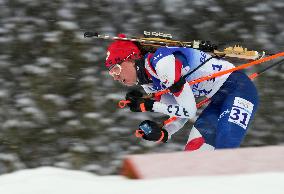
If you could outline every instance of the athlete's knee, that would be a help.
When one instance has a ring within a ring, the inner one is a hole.
[[[216,149],[231,148],[238,148],[243,140],[245,136],[246,132],[244,129],[238,126],[233,124],[233,125],[227,127],[231,130],[227,130],[219,131],[216,138],[215,147]]]

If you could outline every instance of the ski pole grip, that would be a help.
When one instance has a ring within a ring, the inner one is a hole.
[[[139,129],[138,128],[135,132],[135,136],[138,138],[142,138],[144,134],[143,130]]]
[[[125,108],[126,105],[132,101],[126,100],[121,100],[120,102],[119,100],[118,106],[121,108]]]

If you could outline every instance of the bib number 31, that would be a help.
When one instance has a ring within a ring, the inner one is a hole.
[[[230,112],[229,120],[228,121],[236,124],[242,127],[242,128],[247,129],[248,124],[252,113],[253,108],[253,104],[250,102],[244,99],[237,97],[236,97],[234,101],[234,104]]]

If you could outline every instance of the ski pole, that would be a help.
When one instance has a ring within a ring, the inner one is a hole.
[[[279,61],[275,63],[274,63],[267,67],[261,70],[250,75],[249,77],[252,81],[254,79],[268,70],[278,65],[282,65],[284,61],[284,59],[283,59]]]
[[[256,78],[260,75],[264,73],[266,71],[278,65],[282,65],[284,61],[284,59],[281,60],[257,72],[250,75],[249,78],[252,80]],[[171,117],[163,122],[163,126],[166,125],[167,125],[175,121],[176,119],[177,121],[177,117],[173,116],[175,117]],[[210,101],[210,98],[207,98],[203,100],[196,105],[197,108],[203,107],[202,106]],[[143,134],[143,131],[141,130],[136,130],[135,132],[135,136],[138,138],[142,138]],[[131,103],[129,102],[131,101],[127,102],[127,103]]]
[[[118,104],[119,107],[121,108],[125,108],[127,104],[131,103],[131,101],[129,100],[120,100]],[[148,99],[153,97],[153,95],[151,94],[149,95],[145,95],[141,98]]]
[[[278,65],[282,65],[284,61],[284,59],[283,59],[279,61],[275,63],[274,63],[263,69],[248,76],[251,80],[253,80],[266,71]],[[205,99],[197,104],[198,109],[199,108],[203,106],[205,104],[211,100],[208,98]]]
[[[250,75],[249,76],[250,79],[253,80],[266,71],[278,65],[282,65],[284,61],[284,59],[281,60],[261,70]],[[210,101],[210,98],[207,98],[199,102],[196,106],[197,108],[201,108],[202,106]],[[168,124],[176,120],[178,118],[174,117],[172,117],[164,121],[164,125]]]
[[[277,58],[279,57],[283,57],[284,56],[284,52],[283,52],[259,59],[248,63],[243,64],[237,67],[222,71],[206,76],[193,80],[187,83],[190,85],[191,85],[205,81],[216,77],[221,76],[226,74],[231,73],[235,71],[244,69],[248,67],[260,64]],[[161,91],[160,91],[154,94],[156,98],[171,91],[168,90],[170,89],[166,89]]]

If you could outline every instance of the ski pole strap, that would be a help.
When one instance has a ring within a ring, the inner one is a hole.
[[[158,141],[157,139],[157,143],[161,143],[163,140],[165,136],[165,132],[163,131],[161,131],[161,137],[160,137]]]
[[[137,138],[141,138],[146,134],[142,131],[144,130],[138,129],[135,131],[135,135]],[[159,143],[163,142],[163,141],[165,137],[165,132],[163,131],[161,131],[161,137],[155,142]]]
[[[135,132],[135,136],[138,138],[142,138],[144,134],[143,130],[139,129],[138,128]]]
[[[128,104],[132,102],[128,100],[122,100],[120,102],[119,100],[118,106],[121,108],[123,108]]]

